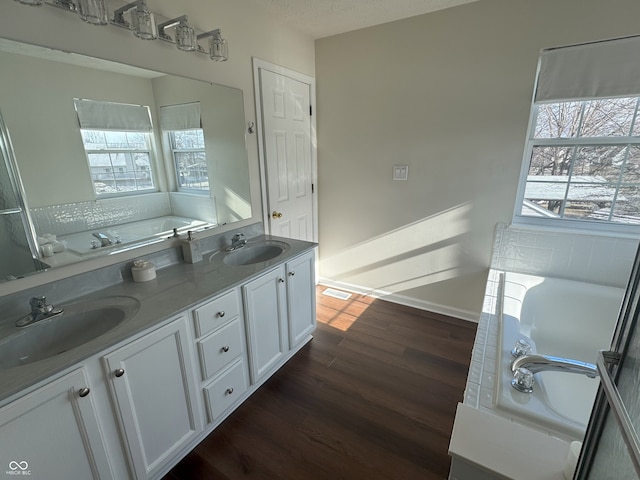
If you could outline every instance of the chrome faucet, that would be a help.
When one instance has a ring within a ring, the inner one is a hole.
[[[511,363],[511,368],[514,378],[511,385],[517,390],[526,393],[531,393],[533,390],[533,374],[543,371],[557,371],[571,373],[583,374],[590,378],[596,378],[599,374],[596,366],[586,362],[560,357],[534,354],[520,356]]]
[[[15,325],[18,327],[24,327],[40,321],[46,319],[59,315],[63,313],[63,309],[58,309],[53,306],[46,303],[46,297],[32,297],[30,301],[31,312],[18,320]]]
[[[94,232],[96,233],[91,234],[99,240],[102,247],[113,245],[111,240],[107,235],[101,232]]]
[[[243,233],[237,233],[232,237],[231,244],[228,248],[227,246],[227,251],[233,251],[241,248],[245,246],[247,242]]]

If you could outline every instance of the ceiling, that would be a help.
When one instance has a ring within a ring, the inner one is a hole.
[[[261,4],[287,24],[298,30],[306,33],[316,39],[406,18],[473,2],[478,0],[262,0]]]

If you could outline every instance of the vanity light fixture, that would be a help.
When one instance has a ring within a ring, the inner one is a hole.
[[[149,40],[157,39],[158,35],[155,22],[155,18],[153,14],[147,7],[145,0],[137,0],[119,8],[114,11],[113,24],[120,26],[129,27],[128,23],[124,18],[124,13],[135,8],[131,13],[131,28],[135,36],[142,39]]]
[[[228,46],[226,40],[222,38],[220,29],[216,29],[209,32],[203,33],[198,35],[197,38],[200,39],[210,37],[209,42],[209,56],[212,60],[217,61],[224,61],[228,60]]]
[[[81,19],[91,24],[98,25],[104,25],[108,24],[108,14],[105,0],[76,0],[76,4],[77,12]]]
[[[175,43],[177,48],[184,51],[195,51],[197,48],[197,40],[195,28],[188,24],[188,17],[185,15],[169,20],[158,25],[158,36],[162,39],[170,41],[173,41],[170,35],[166,33],[165,29],[168,28],[175,27]]]

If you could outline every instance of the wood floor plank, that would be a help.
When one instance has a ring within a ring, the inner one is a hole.
[[[447,478],[450,462],[447,451],[457,403],[462,399],[475,331],[475,324],[461,320],[356,294],[346,301],[320,294],[326,287],[319,286],[317,292],[317,312],[318,326],[312,341],[284,366],[165,476],[163,480],[273,479],[312,480],[336,479],[363,480],[389,479],[443,480]]]

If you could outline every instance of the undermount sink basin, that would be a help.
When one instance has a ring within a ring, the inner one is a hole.
[[[250,265],[271,260],[279,256],[290,247],[287,243],[275,241],[268,241],[253,244],[249,243],[237,250],[227,253],[223,258],[223,263],[233,266],[239,266]]]
[[[17,328],[17,332],[0,341],[0,368],[10,368],[50,358],[75,348],[97,338],[111,330],[136,314],[140,306],[139,300],[126,296],[110,296],[100,299],[59,306],[65,311],[61,314],[23,327]]]

